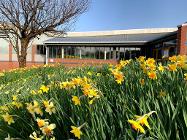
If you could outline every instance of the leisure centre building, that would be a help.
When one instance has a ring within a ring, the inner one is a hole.
[[[44,35],[42,35],[34,40],[32,44],[28,49],[27,56],[27,65],[45,64],[59,62],[57,63],[62,63],[65,65],[73,66],[83,64],[94,64],[96,65],[104,63],[115,63],[119,60],[124,59],[128,59],[137,57],[141,56],[152,57],[160,61],[164,57],[166,58],[173,55],[187,55],[187,22],[175,28],[164,28],[142,29],[120,30],[109,31],[89,32],[68,32],[65,36],[61,37],[55,37]],[[16,53],[13,48],[11,44],[6,40],[6,36],[0,32],[0,70],[5,69],[14,68],[18,66],[17,57]]]

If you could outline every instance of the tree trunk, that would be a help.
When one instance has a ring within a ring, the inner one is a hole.
[[[19,67],[22,68],[26,67],[26,56],[19,55],[21,56],[18,56]]]
[[[30,42],[26,40],[28,39],[22,39],[21,42],[21,50],[20,54],[17,55],[19,64],[19,67],[22,68],[26,67],[26,63],[27,49],[29,43]]]

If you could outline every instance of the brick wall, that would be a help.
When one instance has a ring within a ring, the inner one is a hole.
[[[19,66],[18,62],[14,62],[4,61],[0,61],[0,71],[6,70],[5,71],[12,69],[18,68]],[[44,65],[44,63],[37,63],[27,62],[27,67],[30,67],[35,65],[36,66],[40,65]]]
[[[100,66],[104,64],[117,64],[117,61],[115,60],[105,60],[89,59],[53,59],[53,62],[52,59],[50,59],[49,62],[49,64],[60,63],[67,67],[71,67],[84,66]],[[10,62],[11,61],[0,61],[0,71],[7,70],[5,71],[12,69],[18,68],[19,66],[18,62],[14,61]],[[27,62],[27,67],[30,67],[35,65],[36,66],[41,65],[41,66],[45,64],[41,62],[42,63],[31,62]]]
[[[187,41],[187,24],[184,24],[178,27],[178,54],[182,55],[186,55],[187,53],[187,43],[186,45]]]
[[[63,63],[61,64],[68,65],[94,65],[109,64],[116,64],[117,62],[117,60],[110,59],[110,60],[95,59],[62,59],[58,58],[60,59],[49,59],[49,63],[52,62]]]

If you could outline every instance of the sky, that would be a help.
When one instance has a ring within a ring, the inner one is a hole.
[[[75,22],[71,31],[81,31],[79,32],[88,31],[94,31],[117,30],[134,29],[147,28],[165,28],[176,27],[181,24],[187,21],[187,0],[90,0],[92,1],[89,8],[87,12],[79,16],[76,22]]]

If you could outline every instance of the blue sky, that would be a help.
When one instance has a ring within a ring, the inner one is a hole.
[[[89,10],[85,13],[80,16],[74,25],[72,31],[94,31],[109,30],[128,29],[147,28],[174,27],[187,21],[187,0],[92,0]]]

